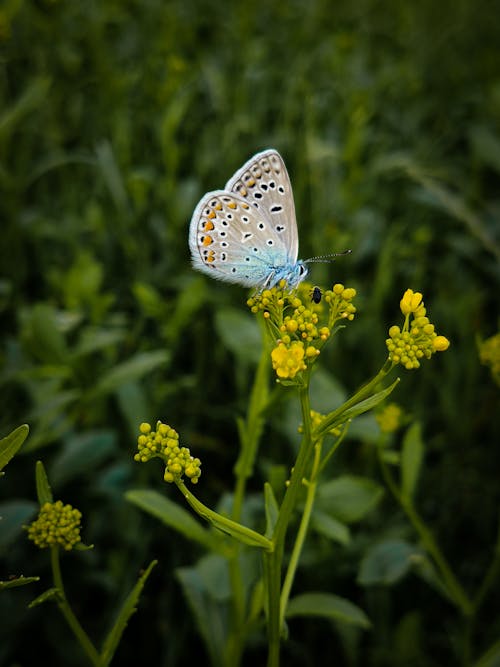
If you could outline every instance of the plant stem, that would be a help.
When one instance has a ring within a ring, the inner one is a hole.
[[[306,537],[314,504],[317,487],[317,475],[319,467],[321,455],[321,443],[315,444],[315,453],[312,471],[307,487],[306,499],[299,527],[282,588],[280,604],[280,627],[283,623],[285,614],[292,586],[302,550]]]
[[[96,667],[100,667],[102,663],[98,652],[75,616],[67,600],[65,592],[61,573],[59,557],[59,548],[56,546],[51,546],[51,562],[54,585],[59,590],[58,602],[58,606],[75,636],[92,663]]]
[[[419,535],[425,548],[435,562],[436,566],[442,577],[445,586],[451,598],[460,609],[464,616],[469,617],[474,613],[473,606],[469,598],[460,583],[455,576],[439,547],[431,531],[420,516],[414,506],[411,498],[403,495],[394,480],[389,470],[387,465],[380,455],[378,457],[383,476],[392,494],[405,512],[416,531]]]
[[[308,382],[300,389],[300,399],[303,423],[303,435],[299,451],[285,496],[279,512],[272,539],[275,550],[264,554],[265,574],[267,585],[268,613],[268,638],[269,644],[268,667],[279,667],[279,649],[281,629],[280,598],[282,562],[286,532],[294,510],[310,458],[312,448],[311,433],[311,424]]]

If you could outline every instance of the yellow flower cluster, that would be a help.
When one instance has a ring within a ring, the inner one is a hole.
[[[492,375],[497,384],[500,384],[500,333],[498,333],[482,342],[479,349],[481,363],[490,367]]]
[[[405,321],[402,329],[396,324],[389,329],[389,337],[386,341],[390,359],[395,364],[400,364],[409,370],[419,368],[421,358],[429,358],[437,351],[445,351],[450,344],[447,338],[436,333],[434,325],[429,322],[422,298],[422,294],[408,289],[401,300],[400,305],[401,310],[405,317]]]
[[[28,537],[40,548],[46,548],[57,545],[68,551],[81,541],[80,533],[82,513],[68,504],[65,505],[59,500],[53,503],[47,502],[41,507],[37,519],[28,526]]]
[[[391,403],[383,408],[383,410],[376,415],[376,421],[378,422],[380,429],[383,433],[391,433],[396,431],[401,426],[403,415],[403,410],[396,403]]]
[[[164,481],[171,483],[185,475],[193,484],[197,483],[201,473],[201,460],[191,456],[189,448],[179,446],[179,434],[167,424],[157,421],[155,432],[149,423],[142,423],[139,428],[140,432],[138,439],[138,451],[133,458],[139,462],[146,462],[155,457],[161,458],[165,463]]]
[[[287,293],[285,281],[281,281],[276,287],[264,291],[251,297],[247,303],[253,313],[262,313],[275,346],[271,353],[272,364],[279,379],[291,379],[311,365],[320,353],[321,349],[333,333],[335,324],[340,320],[352,320],[356,311],[352,301],[356,294],[355,290],[339,284],[334,285],[332,289],[323,291],[307,283],[302,283],[294,293]]]

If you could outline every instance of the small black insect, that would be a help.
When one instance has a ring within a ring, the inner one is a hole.
[[[316,286],[311,289],[310,293],[311,301],[315,303],[315,304],[319,304],[322,298],[322,293],[323,295],[321,288],[320,288]]]

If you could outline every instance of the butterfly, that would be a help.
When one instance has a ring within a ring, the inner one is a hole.
[[[230,178],[224,189],[206,193],[199,202],[192,216],[189,231],[189,245],[194,268],[216,279],[262,290],[273,287],[282,280],[286,281],[288,288],[293,290],[308,274],[307,261],[329,261],[336,255],[327,255],[303,261],[298,259],[298,233],[292,189],[287,170],[280,154],[275,149],[268,149],[253,156]]]

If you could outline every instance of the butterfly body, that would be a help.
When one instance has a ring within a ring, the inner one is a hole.
[[[306,277],[308,270],[304,262],[298,259],[298,234],[292,189],[286,168],[280,155],[272,148],[254,156],[229,180],[224,189],[207,193],[200,201],[192,216],[189,233],[189,244],[194,268],[219,280],[259,289],[271,288],[282,280],[286,281],[289,288],[293,289]]]

